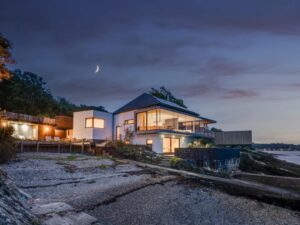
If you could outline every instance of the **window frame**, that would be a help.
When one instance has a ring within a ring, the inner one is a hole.
[[[128,119],[124,121],[124,125],[130,125],[134,124],[134,119]],[[131,122],[130,123],[130,121],[131,121]]]
[[[152,147],[153,143],[153,139],[146,139],[146,145],[150,146],[151,145]],[[148,141],[151,141],[151,143],[148,143]]]
[[[85,128],[102,129],[106,128],[105,127],[105,119],[100,117],[88,117],[86,118],[85,119]],[[103,127],[95,127],[95,119],[103,120]],[[92,126],[87,126],[87,120],[88,120],[91,119],[92,121]]]

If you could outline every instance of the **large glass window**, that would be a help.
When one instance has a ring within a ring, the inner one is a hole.
[[[180,113],[174,112],[169,110],[158,108],[160,109],[149,110],[149,111],[137,113],[137,130],[140,131],[159,129],[162,130],[172,130],[182,132],[197,132],[203,125],[203,123],[200,123],[198,118]]]
[[[157,129],[157,110],[149,110],[151,111],[147,111],[147,130],[150,130]]]
[[[143,131],[148,129],[146,129],[147,123],[147,113],[145,112],[141,112],[143,113],[138,113],[137,116],[137,130],[139,131]]]

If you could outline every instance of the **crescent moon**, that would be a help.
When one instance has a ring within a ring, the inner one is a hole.
[[[100,69],[100,68],[97,64],[96,68],[95,73],[98,73]]]

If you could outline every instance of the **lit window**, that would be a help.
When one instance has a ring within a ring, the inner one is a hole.
[[[104,128],[104,119],[96,118],[86,118],[85,127],[88,128]]]
[[[128,120],[125,120],[125,125],[134,124],[134,120],[132,119]]]
[[[85,127],[88,128],[92,128],[93,126],[93,118],[86,118],[86,120]]]
[[[147,145],[152,145],[153,144],[153,140],[151,139],[147,139],[146,142]]]
[[[104,120],[102,119],[94,118],[94,128],[104,128]]]

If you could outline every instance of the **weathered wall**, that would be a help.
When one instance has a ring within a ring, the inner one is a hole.
[[[252,131],[248,130],[249,131],[231,131],[215,132],[215,144],[218,145],[251,145],[252,143]]]

